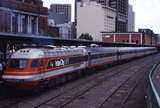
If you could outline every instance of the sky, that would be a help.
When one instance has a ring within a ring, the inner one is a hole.
[[[158,11],[160,11],[160,0],[129,0],[129,3],[133,5],[133,9],[135,13],[135,20],[136,30],[137,32],[138,28],[148,28],[152,29],[155,33],[159,33],[160,35],[160,15]],[[43,0],[44,2],[44,6],[48,7],[51,5],[49,4],[56,3],[69,3],[74,4],[74,0]],[[71,17],[73,18],[73,16]],[[73,19],[71,20],[73,21]]]

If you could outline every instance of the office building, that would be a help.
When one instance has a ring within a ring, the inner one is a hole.
[[[90,0],[93,1],[97,1],[95,2],[99,3],[104,6],[108,6],[115,9],[116,11],[116,32],[127,32],[128,30],[128,0]]]
[[[98,41],[102,41],[101,31],[111,32],[115,32],[115,25],[116,13],[115,9],[105,6],[103,6],[100,4],[94,1],[87,1],[85,2],[78,2],[77,5],[77,38],[79,38],[79,37],[82,33],[86,33],[90,34],[93,38],[93,40]]]
[[[71,4],[53,4],[50,6],[49,13],[49,19],[54,19],[56,25],[57,24],[62,24],[66,23],[71,22]]]
[[[116,32],[127,32],[128,30],[128,0],[109,0],[109,7],[116,9],[117,14],[116,19]]]
[[[89,0],[92,1],[96,1],[96,2],[101,4],[105,6],[109,6],[109,0]]]
[[[135,30],[135,12],[133,10],[132,5],[129,5],[128,12],[128,32],[134,32]]]

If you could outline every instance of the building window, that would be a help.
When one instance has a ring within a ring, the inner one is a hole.
[[[31,16],[29,16],[28,19],[29,20],[28,23],[28,33],[34,34],[38,34],[38,21],[37,17]]]
[[[12,13],[11,18],[11,32],[15,33],[18,32],[18,15],[16,13]]]
[[[115,18],[111,16],[107,16],[108,17],[106,18],[113,19]]]
[[[18,32],[22,33],[26,33],[27,31],[27,19],[25,15],[19,14],[18,17]]]
[[[36,21],[35,17],[32,17],[31,20],[31,22],[32,34],[35,34],[36,32]]]
[[[23,15],[21,18],[21,22],[22,30],[21,32],[23,33],[27,33],[27,20],[26,16]]]
[[[111,36],[110,35],[106,35],[105,38],[111,38]]]

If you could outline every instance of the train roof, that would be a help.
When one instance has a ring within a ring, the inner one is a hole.
[[[123,52],[128,51],[136,51],[150,49],[155,49],[155,47],[119,47],[119,49],[118,47],[119,51]]]
[[[46,48],[23,48],[25,49],[21,49],[17,51],[12,54],[11,58],[16,58],[14,59],[18,58],[25,59],[31,58],[32,59],[38,58],[53,57],[63,56],[72,55],[80,55],[84,54],[84,49],[80,48],[52,48],[54,49]]]
[[[94,54],[95,52],[95,54],[100,53],[110,53],[117,52],[117,48],[115,47],[86,47],[88,48],[84,48],[88,51],[86,52],[90,52]]]

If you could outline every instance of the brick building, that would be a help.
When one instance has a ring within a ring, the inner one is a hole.
[[[157,36],[153,31],[153,30],[146,28],[142,28],[137,30],[145,35],[149,36],[149,37],[151,41],[150,41],[152,45],[152,43],[155,44],[153,43],[157,43],[158,39],[156,38],[158,38]]]
[[[118,33],[114,33],[116,32],[110,33],[106,32],[102,32],[102,40],[103,42],[112,43],[123,43],[136,44],[147,45],[156,44],[156,37],[153,37],[151,40],[151,36],[143,33],[141,32],[134,32]]]
[[[48,27],[48,9],[44,7],[43,8],[43,4],[42,0],[0,0],[0,19],[1,17],[0,24],[0,32],[14,33],[25,34],[43,35],[47,33]]]

